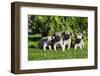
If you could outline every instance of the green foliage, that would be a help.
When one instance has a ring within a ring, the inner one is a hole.
[[[37,34],[35,35],[29,35],[28,38],[28,47],[31,48],[37,48],[39,44],[39,40],[41,39],[41,35]]]
[[[28,15],[28,24],[29,30],[30,30],[34,33],[32,34],[37,34],[38,33],[42,35],[43,36],[51,35],[55,33],[55,32],[62,31],[60,32],[66,31],[70,31],[74,35],[78,32],[82,32],[83,34],[87,36],[87,31],[88,25],[87,27],[88,23],[88,18],[86,17],[81,17],[67,16],[40,16],[32,15]]]

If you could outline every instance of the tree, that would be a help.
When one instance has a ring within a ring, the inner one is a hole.
[[[58,31],[62,31],[61,32],[65,31],[69,31],[75,35],[77,32],[81,32],[85,34],[87,36],[88,29],[87,31],[88,25],[87,27],[88,23],[88,18],[86,17],[81,17],[67,16],[40,16],[32,15],[28,15],[28,26],[29,30],[31,30],[33,34],[41,34],[43,36],[51,35]]]

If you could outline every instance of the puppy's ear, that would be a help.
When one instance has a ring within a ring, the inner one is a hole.
[[[53,39],[56,37],[52,36],[52,40]]]
[[[61,36],[63,36],[63,32],[62,31]]]
[[[65,35],[65,32],[62,32],[62,35]]]

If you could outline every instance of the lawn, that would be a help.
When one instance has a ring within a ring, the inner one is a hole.
[[[29,48],[28,55],[28,59],[31,60],[45,60],[58,59],[72,59],[83,58],[87,58],[88,54],[86,53],[88,52],[87,49],[84,48],[83,50],[78,49],[76,50],[73,49],[67,50],[64,52],[62,52],[59,48],[57,51],[51,50],[53,51],[47,50],[45,51],[41,49],[37,49]]]
[[[36,46],[38,46],[38,43],[40,39],[40,37],[41,36],[37,35],[32,36],[34,35],[30,36],[29,35],[28,41],[29,39],[28,44],[28,60],[46,60],[61,59],[74,59],[87,58],[88,57],[88,53],[87,46],[85,46],[82,50],[78,48],[75,50],[74,49],[74,48],[69,49],[71,50],[67,50],[67,47],[66,49],[63,53],[63,50],[62,52],[60,48],[55,51],[52,49],[51,51],[47,49],[45,52],[43,49],[40,49]]]

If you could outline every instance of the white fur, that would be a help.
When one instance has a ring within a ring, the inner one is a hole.
[[[78,46],[82,51],[83,46],[84,48],[83,40],[81,40],[81,42],[77,44],[75,44],[75,51]]]
[[[64,51],[67,44],[68,47],[68,51],[70,49],[71,45],[71,38],[67,39],[69,40],[65,40],[63,41],[64,49]]]
[[[61,37],[60,41],[55,42],[54,45],[54,50],[56,51],[57,46],[60,45],[62,49],[62,51],[65,51],[63,44],[63,40],[60,32],[59,32],[57,33],[56,34],[56,35]]]
[[[81,42],[74,45],[76,46],[74,48],[75,50],[79,47],[82,51],[83,46],[84,48],[84,43],[82,37],[82,33],[81,33],[77,35],[77,38],[81,39]]]
[[[51,49],[51,45],[46,44],[53,39],[50,37],[52,36],[47,36],[49,37],[45,37],[40,40],[42,41],[42,39],[47,39],[47,41],[42,42],[41,43],[42,47],[43,45],[43,50],[46,51],[46,49],[48,46],[50,51]]]
[[[71,45],[71,37],[70,35],[69,39],[65,40],[63,40],[64,49],[64,51],[67,44],[68,47],[68,51],[70,49]],[[64,33],[71,35],[70,34],[70,32],[68,31]]]
[[[56,50],[57,45],[60,45],[62,49],[62,51],[65,51],[63,44],[63,40],[61,38],[61,40],[55,43],[54,44],[54,48],[55,52]]]

